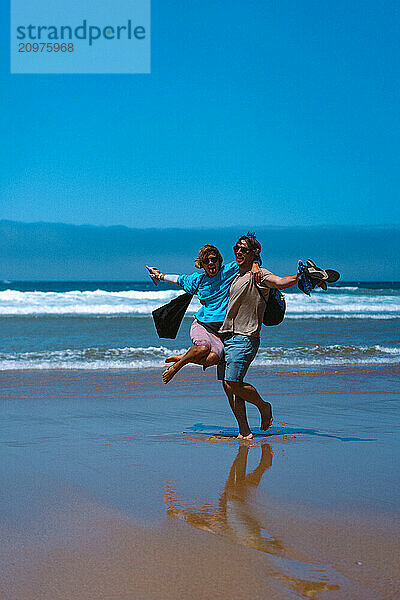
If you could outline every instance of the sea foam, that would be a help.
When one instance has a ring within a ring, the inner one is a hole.
[[[126,315],[147,317],[156,308],[168,302],[183,292],[174,290],[154,291],[139,291],[135,290],[112,292],[99,289],[94,291],[79,291],[55,292],[7,290],[0,292],[0,316],[76,315],[111,316]],[[287,306],[286,318],[293,319],[349,318],[386,319],[400,318],[400,294],[372,294],[365,290],[350,294],[348,289],[344,291],[340,288],[335,288],[326,293],[318,291],[312,293],[310,297],[303,294],[289,291],[285,294]],[[196,297],[189,306],[188,315],[193,314],[201,307]]]
[[[174,354],[182,355],[188,348],[180,348],[172,349],[162,346],[149,346],[147,347],[101,348],[93,347],[81,349],[45,350],[43,351],[0,353],[0,370],[41,369],[89,369],[93,370],[108,369],[137,369],[165,368],[165,357]],[[323,365],[327,366],[395,364],[400,362],[400,347],[376,345],[370,346],[338,345],[322,345],[287,347],[261,347],[253,364],[256,367],[271,367],[292,366],[305,367],[315,365]]]

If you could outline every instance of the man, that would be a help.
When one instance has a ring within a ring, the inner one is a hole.
[[[218,365],[218,379],[222,380],[224,389],[239,426],[238,438],[252,439],[253,435],[247,420],[245,402],[249,402],[257,406],[261,415],[261,429],[266,431],[272,422],[272,411],[271,404],[263,400],[254,387],[243,381],[246,373],[258,350],[260,342],[260,331],[270,288],[286,289],[295,285],[299,278],[299,274],[283,277],[278,277],[265,269],[261,269],[262,273],[261,282],[258,287],[251,279],[250,270],[254,261],[261,263],[261,245],[256,239],[254,234],[249,233],[239,239],[234,248],[236,260],[240,272],[231,283],[229,301],[225,319],[219,331],[224,335],[225,358]]]

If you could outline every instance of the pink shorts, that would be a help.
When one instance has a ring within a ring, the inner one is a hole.
[[[199,322],[195,319],[191,325],[190,334],[191,339],[194,345],[205,346],[211,349],[209,350],[217,354],[220,359],[224,352],[224,346],[222,340],[218,336],[207,329]]]

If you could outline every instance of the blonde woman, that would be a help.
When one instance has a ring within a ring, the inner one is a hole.
[[[163,374],[163,380],[166,385],[183,366],[189,363],[200,364],[204,369],[213,365],[217,365],[224,352],[224,345],[218,331],[225,318],[229,296],[229,289],[233,280],[240,271],[235,260],[224,265],[222,255],[216,247],[211,244],[207,244],[200,249],[195,265],[198,270],[203,269],[203,273],[197,272],[190,275],[170,275],[161,273],[160,269],[152,268],[153,275],[160,280],[176,284],[189,293],[197,295],[202,306],[196,314],[190,330],[190,335],[193,345],[183,356],[172,355],[165,360],[166,363],[172,363]],[[252,276],[257,283],[260,278],[260,268],[255,258],[252,269]]]

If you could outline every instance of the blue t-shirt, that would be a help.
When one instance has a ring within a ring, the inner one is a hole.
[[[197,272],[190,275],[180,275],[178,278],[178,283],[187,293],[196,294],[203,305],[195,315],[198,320],[205,323],[218,322],[223,322],[225,317],[229,298],[229,291],[231,283],[239,271],[236,260],[222,266],[222,267],[215,277],[208,277],[206,274]]]

